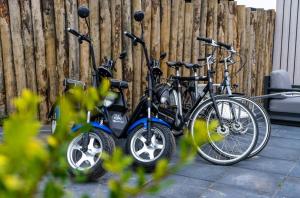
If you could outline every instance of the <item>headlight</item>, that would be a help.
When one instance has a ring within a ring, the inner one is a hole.
[[[103,102],[103,106],[108,107],[109,107],[114,103],[116,96],[114,93],[110,92],[105,98]]]
[[[108,99],[106,99],[103,101],[103,105],[106,107],[110,107],[113,103],[113,101]]]
[[[164,90],[160,97],[160,102],[163,104],[167,103],[167,102],[169,99],[169,92],[166,88],[166,90]]]

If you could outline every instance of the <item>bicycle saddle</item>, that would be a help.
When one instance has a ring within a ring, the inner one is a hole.
[[[112,79],[110,80],[111,84],[111,87],[114,88],[123,89],[127,89],[128,87],[128,82],[120,80]]]
[[[201,67],[199,64],[187,63],[183,63],[186,68],[191,69],[197,69]]]
[[[182,62],[175,62],[171,61],[173,62],[167,62],[166,64],[170,67],[175,68],[182,67],[183,66]]]

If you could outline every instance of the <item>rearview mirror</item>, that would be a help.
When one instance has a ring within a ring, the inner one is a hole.
[[[87,18],[88,17],[90,12],[88,8],[85,6],[80,6],[78,9],[78,16],[81,18]]]
[[[119,59],[121,59],[121,60],[125,58],[127,55],[127,53],[128,52],[124,51],[119,55]]]
[[[162,60],[166,58],[167,54],[168,53],[164,52],[160,54],[160,60]]]
[[[144,12],[142,11],[137,11],[134,13],[134,17],[135,21],[140,22],[144,19]]]

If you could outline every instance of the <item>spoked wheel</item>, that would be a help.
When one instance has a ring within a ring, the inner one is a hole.
[[[162,125],[156,123],[152,123],[152,133],[151,141],[148,145],[146,142],[147,138],[147,129],[142,126],[138,126],[135,130],[131,132],[130,136],[128,138],[126,146],[128,153],[133,156],[135,165],[144,167],[148,171],[152,171],[155,167],[157,161],[163,158],[170,159],[175,149],[175,140],[170,129]]]
[[[111,154],[114,148],[113,149],[114,144],[112,144],[113,140],[111,136],[100,131],[92,131],[94,132],[89,132],[89,136],[87,146],[85,149],[84,142],[84,133],[81,133],[71,141],[68,147],[67,152],[67,159],[72,173],[78,172],[86,176],[88,180],[92,180],[93,181],[97,179],[102,176],[106,172],[102,166],[102,162],[101,155],[105,152]]]
[[[200,147],[196,145],[200,156],[212,163],[220,165],[232,165],[246,158],[251,152],[256,145],[258,133],[257,126],[254,116],[248,108],[240,102],[227,97],[216,97],[216,103],[220,116],[219,120],[211,99],[204,102],[195,110],[191,118],[190,126],[190,130],[192,134],[192,137],[195,137],[194,127],[196,120],[200,119],[207,121],[207,126],[214,120],[222,121],[223,125],[219,125],[214,131],[209,131],[209,127],[207,127],[209,143]],[[217,133],[225,137],[220,142],[215,142],[210,138],[212,133]]]
[[[264,149],[268,142],[270,138],[271,130],[271,124],[270,119],[267,112],[266,111],[262,106],[255,101],[251,99],[244,97],[235,97],[233,98],[241,102],[249,108],[252,112],[258,125],[258,140],[256,145],[254,149],[250,154],[248,157],[250,158],[258,154],[259,153]]]

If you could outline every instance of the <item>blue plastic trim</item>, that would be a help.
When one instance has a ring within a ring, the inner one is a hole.
[[[57,121],[60,117],[60,110],[59,106],[55,106],[54,112],[56,115],[56,119]]]
[[[92,127],[100,129],[109,134],[112,134],[112,130],[106,126],[102,124],[100,124],[96,122],[90,122],[90,124]],[[74,126],[73,126],[71,130],[74,132],[78,131],[82,126],[83,125],[76,125]]]
[[[148,127],[147,126],[147,118],[143,118],[139,120],[138,120],[131,125],[128,130],[128,134],[129,133],[135,129],[133,128],[135,128],[140,125],[144,125],[144,128]],[[153,122],[161,124],[169,128],[171,128],[171,126],[166,122],[160,119],[153,117],[151,118],[151,122]]]

